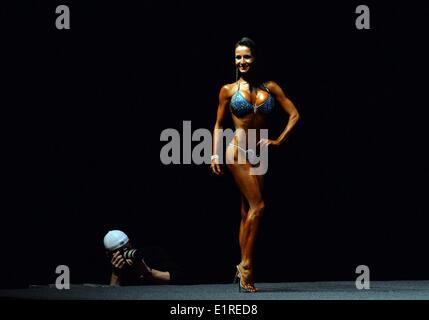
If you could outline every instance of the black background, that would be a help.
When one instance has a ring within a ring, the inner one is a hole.
[[[108,283],[109,265],[104,255],[102,239],[107,230],[120,229],[130,236],[135,246],[153,244],[162,245],[202,283],[230,282],[239,259],[238,237],[240,197],[228,171],[222,178],[211,174],[208,165],[163,165],[160,161],[161,131],[172,127],[181,132],[183,121],[192,121],[192,128],[213,128],[216,115],[218,94],[222,84],[234,82],[233,49],[236,41],[243,36],[254,38],[260,50],[260,60],[268,80],[275,80],[295,104],[302,117],[296,130],[287,142],[270,153],[270,165],[266,180],[266,211],[260,230],[255,256],[257,281],[295,281],[354,280],[356,266],[369,265],[372,280],[428,279],[427,243],[428,232],[426,132],[427,108],[427,28],[425,24],[429,11],[417,2],[379,1],[375,4],[355,1],[223,2],[122,2],[20,1],[13,4],[2,4],[1,19],[4,82],[2,103],[4,208],[2,212],[2,286],[16,287],[56,282],[55,266],[66,263],[70,268],[72,283]],[[357,30],[355,8],[360,4],[368,4],[371,11],[371,30]],[[62,4],[69,5],[71,13],[71,30],[57,30],[55,8]],[[270,137],[275,139],[285,126],[287,117],[278,111],[270,120]]]

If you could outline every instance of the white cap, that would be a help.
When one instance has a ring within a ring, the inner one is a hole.
[[[127,235],[123,232],[119,230],[113,230],[108,232],[105,236],[103,241],[104,243],[105,248],[110,251],[113,251],[121,247],[130,241]]]

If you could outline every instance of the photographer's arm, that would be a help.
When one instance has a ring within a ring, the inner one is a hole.
[[[120,280],[120,274],[116,274],[115,271],[112,271],[110,282],[109,286],[120,286],[121,281]]]
[[[155,283],[160,284],[168,284],[170,281],[170,273],[167,271],[160,271],[153,269],[152,270],[152,278]]]
[[[154,283],[159,284],[168,284],[170,281],[170,273],[167,271],[161,271],[154,269],[150,268],[145,262],[143,259],[136,267],[138,268],[138,272],[141,274],[145,275],[150,274],[151,277]]]

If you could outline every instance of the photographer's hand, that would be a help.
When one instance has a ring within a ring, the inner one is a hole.
[[[119,251],[118,251],[114,253],[111,260],[111,263],[113,267],[113,271],[118,273],[119,274],[126,264],[131,266],[132,264],[133,266],[133,262],[131,259],[127,259],[125,260],[122,255]]]
[[[131,266],[132,264],[133,266],[133,261],[129,259],[124,259],[122,255],[119,251],[118,251],[113,254],[111,261],[112,267],[112,272],[110,284],[111,285],[113,286],[120,285],[122,272],[123,269],[126,264]]]

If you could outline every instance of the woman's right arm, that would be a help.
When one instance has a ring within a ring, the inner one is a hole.
[[[230,98],[229,93],[230,89],[228,85],[224,85],[221,89],[219,95],[219,103],[217,113],[217,117],[214,129],[213,136],[213,155],[219,155],[219,149],[222,145],[221,141],[223,136],[222,133],[224,121],[227,111],[227,106]],[[211,163],[211,168],[214,173],[221,176],[222,173],[219,162],[219,158],[214,158]]]

